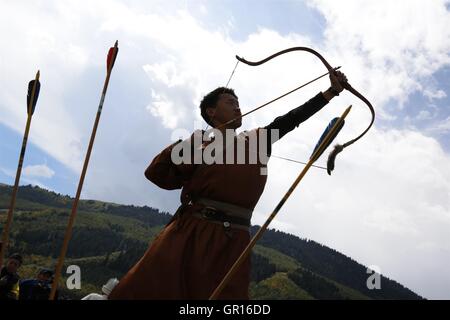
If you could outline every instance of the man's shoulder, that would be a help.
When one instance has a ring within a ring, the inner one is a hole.
[[[24,279],[20,281],[20,285],[22,286],[26,286],[33,285],[38,283],[38,280],[36,279],[29,278],[31,279]]]
[[[11,273],[9,277],[10,281],[10,282],[15,283],[19,282],[20,280],[20,275],[17,273],[13,273],[12,275]]]
[[[20,279],[20,277],[18,273],[9,273],[6,269],[5,267],[3,268],[0,274],[0,278],[7,277],[8,280],[11,281],[19,281]]]
[[[250,134],[259,132],[259,131],[264,128],[260,127],[257,127],[255,128],[250,129],[246,130],[243,130],[243,131],[238,134],[240,135],[250,135]]]
[[[249,130],[245,130],[241,132],[236,136],[239,138],[244,138],[248,139],[251,137],[258,138],[259,136],[264,137],[260,135],[265,133],[263,132],[267,130],[267,129],[263,127],[258,127]]]

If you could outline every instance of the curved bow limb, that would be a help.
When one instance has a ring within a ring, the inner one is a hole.
[[[345,148],[352,144],[358,140],[366,134],[373,124],[375,119],[375,112],[373,107],[367,98],[366,98],[355,89],[347,82],[343,84],[343,87],[361,100],[367,105],[370,110],[372,116],[372,120],[366,129],[359,135],[356,138],[352,139],[341,145],[336,145],[334,149],[330,154],[327,163],[328,174],[331,174],[331,172],[334,168],[334,162],[337,155],[339,153]],[[330,73],[335,73],[335,71],[324,57],[319,53],[313,49],[308,47],[301,47],[299,46],[286,49],[278,52],[270,56],[259,61],[249,61],[243,58],[236,55],[236,59],[245,64],[252,66],[257,66],[265,63],[276,57],[290,52],[297,51],[305,51],[310,53],[314,55],[320,59]]]

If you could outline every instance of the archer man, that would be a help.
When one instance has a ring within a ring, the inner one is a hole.
[[[249,229],[252,212],[263,192],[267,177],[261,170],[265,165],[258,161],[254,163],[220,163],[206,164],[184,163],[174,164],[172,151],[179,141],[166,148],[156,156],[145,171],[145,176],[156,185],[166,190],[181,189],[181,204],[173,218],[155,239],[143,256],[128,272],[110,294],[109,299],[207,299],[218,285],[250,241]],[[220,87],[207,94],[200,103],[201,116],[211,127],[216,128],[225,136],[223,153],[230,152],[229,146],[237,146],[236,140],[243,140],[250,154],[245,132],[238,135],[234,131],[241,126],[241,113],[237,96],[232,89]],[[331,87],[325,91],[321,92],[304,104],[277,118],[264,129],[277,130],[279,139],[324,107],[330,100],[341,92],[347,79],[343,73],[338,71],[330,75]],[[249,299],[249,291],[251,263],[249,256],[220,294],[218,299]],[[234,134],[230,136],[224,133],[231,129]],[[192,136],[186,141],[193,141]]]

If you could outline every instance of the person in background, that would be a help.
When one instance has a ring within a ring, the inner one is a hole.
[[[5,265],[0,272],[0,300],[18,300],[19,294],[19,283],[20,277],[18,271],[23,261],[22,256],[16,253],[10,256],[7,261]]]
[[[40,270],[35,279],[28,279],[20,281],[19,300],[48,300],[51,291],[51,287],[54,275],[53,271],[49,269],[44,268]],[[57,300],[57,292],[55,298]]]

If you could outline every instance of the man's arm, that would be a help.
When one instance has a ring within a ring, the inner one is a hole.
[[[181,173],[177,169],[175,165],[171,162],[171,154],[173,147],[181,141],[178,141],[173,144],[167,147],[159,154],[154,158],[150,164],[146,169],[144,174],[146,178],[155,184],[164,189],[170,190],[182,188],[183,184]]]
[[[325,99],[329,102],[330,100],[338,95],[339,95],[339,91],[338,91],[332,87],[330,87],[330,88],[323,92],[322,93]]]
[[[160,154],[155,157],[145,171],[146,178],[160,187],[168,190],[179,189],[183,187],[186,181],[190,179],[195,169],[194,158],[195,139],[194,138],[195,135],[203,134],[203,132],[197,131],[191,135],[191,137],[183,141],[179,140],[165,148]],[[183,158],[183,162],[179,164],[175,164],[172,160],[172,150],[176,147],[179,149],[174,150],[176,155],[183,157],[183,147],[191,148],[190,161],[186,159]],[[188,161],[187,164],[184,160]]]
[[[330,80],[331,84],[330,88],[325,91],[320,93],[304,104],[292,110],[283,116],[277,117],[272,123],[265,127],[268,131],[268,150],[270,156],[271,150],[271,144],[281,138],[287,133],[291,131],[296,127],[321,109],[333,98],[339,95],[339,93],[343,91],[345,83],[348,81],[346,77],[341,71],[330,73]],[[278,130],[278,139],[274,141],[271,138],[271,132],[272,128]]]
[[[290,111],[284,115],[276,118],[270,124],[265,127],[268,131],[269,140],[270,138],[271,130],[278,130],[278,139],[280,139],[286,134],[291,131],[309,118],[324,107],[335,95],[329,90],[320,93],[302,105]]]

